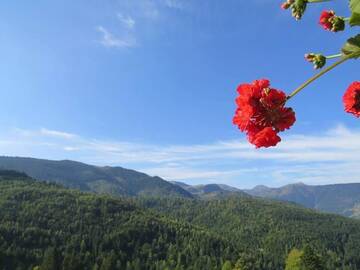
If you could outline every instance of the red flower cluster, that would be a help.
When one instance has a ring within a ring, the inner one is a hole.
[[[335,12],[333,11],[323,11],[321,14],[319,22],[325,30],[331,30],[332,28],[332,23],[330,22],[333,17],[335,16]]]
[[[233,122],[241,131],[246,132],[250,143],[254,144],[257,148],[274,146],[281,140],[278,134],[280,132],[290,128],[296,120],[294,111],[290,108],[285,107],[286,98],[286,94],[282,91],[270,88],[270,81],[263,79],[254,81],[252,84],[241,84],[237,90],[239,95],[236,99],[237,109],[233,118]]]
[[[345,22],[343,18],[336,15],[334,11],[331,11],[333,10],[327,11],[326,10],[322,12],[319,20],[319,24],[326,30],[333,31],[331,32],[336,32],[341,31],[345,29]]]
[[[360,117],[360,83],[358,80],[357,82],[353,82],[348,88],[345,93],[343,97],[343,101],[346,113],[347,112],[353,114],[357,117]]]

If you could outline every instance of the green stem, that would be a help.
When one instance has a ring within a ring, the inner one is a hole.
[[[339,65],[343,63],[349,59],[353,57],[353,54],[348,54],[350,55],[345,56],[338,61],[333,64],[312,77],[297,88],[289,95],[288,94],[287,100],[291,99],[293,97],[307,86],[323,75],[330,71]]]
[[[350,21],[350,17],[345,17],[347,18],[343,17],[342,19],[346,22]]]
[[[333,0],[307,0],[308,3],[314,3],[329,2]]]
[[[339,53],[341,54],[329,55],[331,56],[326,56],[326,59],[331,59],[340,57],[344,54]]]

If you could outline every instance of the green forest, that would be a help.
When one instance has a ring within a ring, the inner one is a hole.
[[[118,198],[73,190],[58,185],[37,181],[28,177],[24,174],[11,171],[0,171],[0,269],[6,270],[21,269],[41,270],[50,269],[62,270],[81,269],[137,269],[169,270],[174,269],[216,269],[225,270],[239,269],[270,270],[344,269],[355,270],[360,268],[360,221],[329,214],[322,214],[291,204],[253,198],[246,196],[235,196],[221,199],[203,200],[198,199],[149,197]]]

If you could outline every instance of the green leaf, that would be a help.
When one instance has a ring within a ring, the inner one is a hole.
[[[347,40],[346,44],[343,46],[342,51],[345,55],[354,55],[350,58],[356,58],[360,57],[360,34],[358,34],[358,35]]]
[[[360,26],[360,13],[352,13],[352,17],[351,15],[349,23],[351,26]]]
[[[350,0],[350,9],[352,13],[351,17],[349,22],[351,26],[360,26],[360,0]]]

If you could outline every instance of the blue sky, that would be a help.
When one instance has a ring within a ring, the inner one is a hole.
[[[358,28],[335,34],[322,30],[317,21],[321,10],[332,7],[341,15],[348,16],[348,11],[343,1],[311,5],[302,22],[295,22],[289,13],[279,8],[281,1],[270,0],[236,1],[137,0],[19,1],[5,0],[0,5],[0,89],[1,95],[0,118],[0,154],[57,159],[73,159],[99,165],[116,165],[139,170],[171,180],[180,180],[193,184],[214,182],[230,184],[239,187],[250,187],[260,184],[275,186],[301,181],[311,184],[342,182],[358,182],[360,141],[359,120],[344,114],[341,99],[343,92],[352,81],[359,80],[359,62],[350,61],[306,89],[290,102],[296,113],[298,119],[294,127],[282,135],[283,141],[278,148],[256,150],[246,142],[245,136],[230,124],[234,110],[235,89],[238,84],[265,77],[271,80],[272,86],[290,92],[315,72],[303,58],[304,53],[312,51],[328,54],[337,53],[349,35],[356,33]]]

